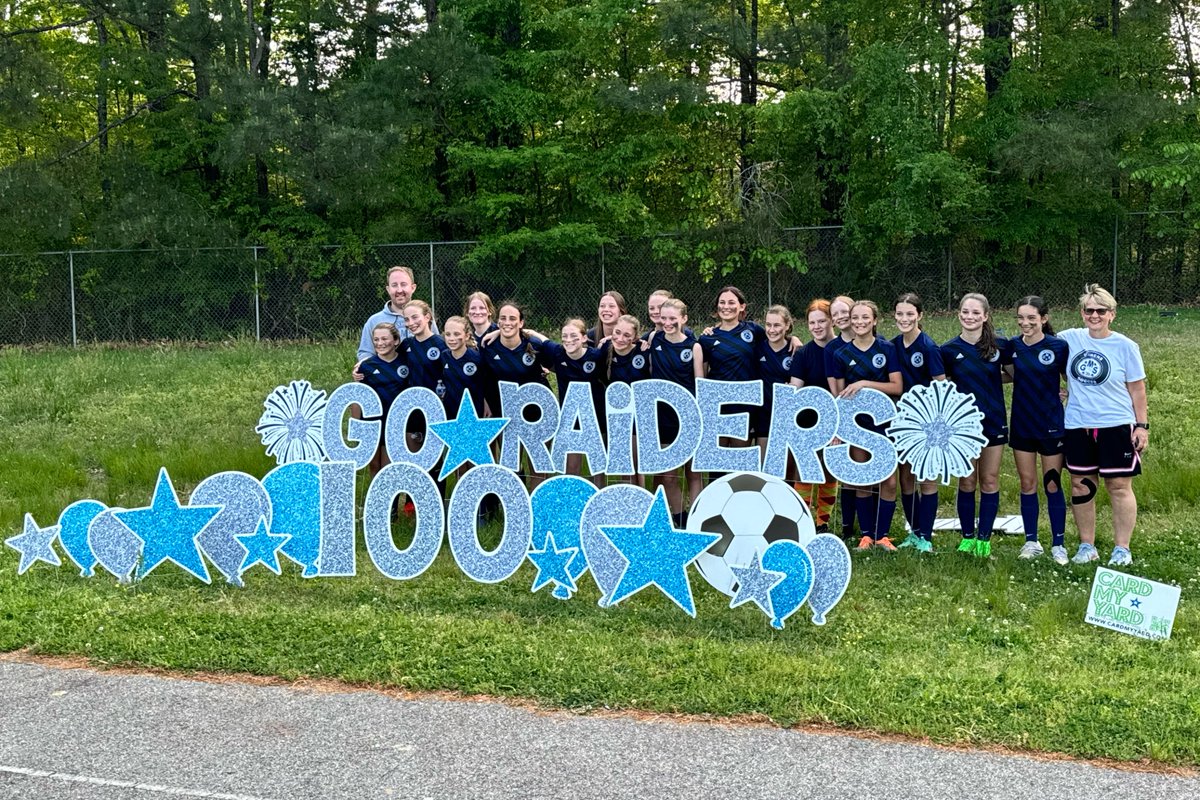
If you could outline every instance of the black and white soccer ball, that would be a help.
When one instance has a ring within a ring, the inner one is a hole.
[[[736,578],[729,566],[748,566],[756,551],[760,557],[771,543],[780,540],[795,541],[803,545],[815,539],[815,526],[809,509],[798,493],[786,482],[776,477],[761,473],[731,473],[712,482],[699,493],[690,509],[687,526],[689,530],[720,534],[721,538],[697,558],[696,564],[701,574],[709,584],[726,595],[733,596]]]

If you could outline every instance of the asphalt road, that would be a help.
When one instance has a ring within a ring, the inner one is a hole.
[[[327,798],[710,798],[961,798],[1129,799],[1200,797],[1200,778],[1133,772],[1081,763],[972,752],[755,726],[738,726],[536,712],[490,702],[398,698],[367,691],[312,691],[237,683],[214,683],[0,661],[0,799],[154,800],[169,797],[239,800],[323,800]]]

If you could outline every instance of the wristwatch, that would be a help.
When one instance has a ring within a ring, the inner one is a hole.
[[[1150,427],[1149,422],[1135,422],[1133,428],[1140,428],[1149,431]]]

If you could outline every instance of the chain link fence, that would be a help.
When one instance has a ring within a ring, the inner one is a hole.
[[[703,281],[698,264],[675,265],[660,255],[653,239],[630,239],[603,245],[587,255],[562,262],[539,258],[466,258],[476,248],[473,242],[433,242],[352,247],[305,247],[279,251],[262,247],[48,252],[33,254],[0,254],[0,344],[127,342],[166,340],[273,339],[321,339],[356,336],[366,318],[384,305],[384,270],[396,264],[413,268],[420,297],[431,303],[439,320],[462,312],[462,297],[479,289],[495,299],[518,298],[527,309],[529,325],[553,332],[567,316],[580,316],[592,324],[599,295],[608,289],[622,292],[634,314],[644,319],[645,299],[653,289],[666,288],[688,303],[694,323],[707,321],[718,287],[737,284],[750,299],[755,316],[776,302],[800,313],[812,298],[840,294],[872,298],[887,306],[900,291],[918,291],[930,310],[951,308],[965,291],[983,291],[997,308],[1012,305],[1022,294],[1040,293],[1055,305],[1073,305],[1085,282],[1109,286],[1123,304],[1188,305],[1200,298],[1200,232],[1178,214],[1133,213],[1111,220],[1111,226],[1054,248],[1000,248],[978,236],[920,240],[873,259],[861,255],[846,230],[837,226],[786,229],[779,245],[795,253],[803,269],[734,268]]]

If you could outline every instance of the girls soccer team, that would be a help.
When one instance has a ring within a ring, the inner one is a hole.
[[[898,334],[890,341],[878,334],[881,312],[874,302],[843,297],[813,300],[806,309],[807,345],[792,334],[793,317],[784,305],[767,308],[762,325],[748,318],[746,296],[734,286],[718,291],[711,325],[697,337],[688,326],[688,307],[665,290],[654,291],[646,301],[651,328],[644,333],[619,292],[606,292],[600,299],[593,328],[574,318],[563,324],[560,343],[526,328],[523,309],[512,301],[496,305],[482,291],[468,295],[462,314],[445,320],[445,338],[436,334],[430,306],[412,299],[402,309],[408,337],[402,341],[393,324],[378,324],[371,333],[375,354],[354,372],[380,393],[386,408],[402,388],[424,385],[442,397],[449,418],[468,397],[480,415],[499,414],[499,381],[548,384],[546,375],[555,373],[560,401],[571,382],[588,384],[603,435],[605,386],[653,378],[674,382],[694,394],[697,378],[763,382],[763,408],[725,407],[726,413],[749,412],[750,436],[728,446],[765,445],[769,433],[771,400],[775,384],[818,387],[844,398],[871,387],[896,400],[915,387],[946,379],[974,398],[983,416],[984,445],[972,474],[959,479],[956,505],[962,536],[957,550],[987,559],[999,506],[999,471],[1005,444],[1011,445],[1020,481],[1020,511],[1027,537],[1019,558],[1035,558],[1045,552],[1038,540],[1039,482],[1045,495],[1055,562],[1066,564],[1063,461],[1072,475],[1072,505],[1083,542],[1075,562],[1094,561],[1094,475],[1104,477],[1113,498],[1118,540],[1110,564],[1132,563],[1128,542],[1137,513],[1130,480],[1138,472],[1148,433],[1142,361],[1136,344],[1108,329],[1117,301],[1093,284],[1080,300],[1086,327],[1055,336],[1044,300],[1036,296],[1023,297],[1016,307],[1017,338],[997,337],[987,297],[974,293],[963,295],[958,308],[959,334],[939,347],[922,328],[922,302],[915,293],[900,294],[892,310]],[[897,550],[889,536],[898,499],[911,534],[900,546],[930,553],[938,500],[937,482],[919,482],[903,463],[895,473],[873,487],[841,487],[842,536],[851,540],[858,520],[858,549]],[[699,494],[705,479],[687,464],[680,473],[652,476],[654,486],[663,485],[677,525],[686,524],[685,501]],[[829,478],[822,485],[798,486],[811,508],[819,530],[828,530],[838,484]],[[658,411],[660,441],[670,443],[678,433],[678,416],[661,402]],[[567,462],[568,474],[583,474],[584,457],[572,453]],[[1013,382],[1011,429],[1001,386]],[[1066,380],[1073,390],[1065,420],[1060,391]],[[418,445],[424,429],[410,419],[409,434]],[[1067,429],[1073,401],[1083,424]],[[1120,386],[1104,386],[1111,371],[1126,381]],[[1105,424],[1099,428],[1087,427],[1089,413]],[[851,456],[862,461],[868,454],[852,447]],[[1104,353],[1110,349],[1119,363],[1111,366]],[[592,473],[593,481],[604,486],[607,476]]]

